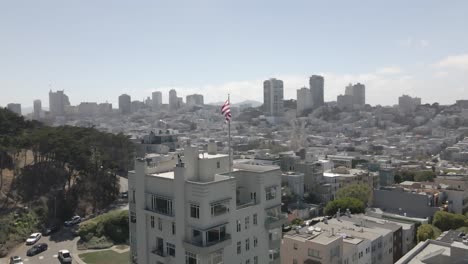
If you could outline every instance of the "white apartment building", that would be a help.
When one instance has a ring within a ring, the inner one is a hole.
[[[130,244],[134,263],[143,264],[159,264],[164,263],[185,264],[213,264],[217,263],[230,264],[251,264],[280,263],[279,252],[281,244],[281,226],[287,220],[281,213],[281,174],[278,167],[243,164],[235,164],[233,171],[229,174],[229,155],[216,154],[216,147],[210,146],[210,153],[200,153],[195,147],[186,147],[183,158],[178,158],[176,167],[170,171],[144,159],[137,159],[134,171],[130,172],[129,177],[130,227]]]

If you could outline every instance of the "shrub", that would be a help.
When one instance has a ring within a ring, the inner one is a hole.
[[[434,216],[433,223],[433,225],[437,227],[443,231],[446,231],[452,229],[456,229],[464,226],[465,224],[466,217],[464,215],[458,214],[449,213],[444,211],[437,211]]]

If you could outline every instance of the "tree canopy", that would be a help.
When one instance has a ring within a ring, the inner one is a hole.
[[[360,200],[355,198],[349,197],[345,198],[337,199],[328,203],[325,208],[324,211],[326,215],[335,215],[339,208],[341,212],[345,212],[347,208],[348,209],[354,214],[359,213],[364,213],[365,209],[365,207],[364,203]]]
[[[452,229],[457,229],[464,226],[466,223],[467,219],[468,218],[461,214],[456,214],[443,211],[437,211],[434,215],[433,221],[432,224],[438,228],[443,231],[446,231]]]
[[[417,230],[417,241],[419,242],[424,241],[428,239],[434,239],[440,235],[440,230],[438,230],[433,226],[429,224],[424,224],[420,226],[419,226]]]
[[[337,191],[336,196],[338,199],[347,198],[354,198],[360,200],[364,205],[368,204],[371,194],[372,190],[366,185],[360,184],[353,184],[342,188]]]

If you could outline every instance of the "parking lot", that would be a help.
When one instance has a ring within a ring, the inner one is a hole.
[[[23,244],[14,249],[8,256],[8,257],[0,259],[0,264],[8,264],[10,256],[20,256],[23,260],[24,263],[31,264],[47,264],[60,263],[57,257],[58,251],[64,249],[68,249],[73,256],[77,251],[76,247],[76,243],[80,237],[74,237],[68,229],[63,228],[60,231],[47,237],[42,237],[37,243],[48,243],[48,248],[47,250],[36,255],[30,257],[26,256],[27,250],[33,246],[28,246]],[[74,256],[74,264],[76,262]]]

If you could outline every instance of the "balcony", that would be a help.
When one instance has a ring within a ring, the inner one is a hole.
[[[287,221],[287,215],[285,214],[279,214],[275,216],[266,216],[265,221],[265,227],[268,229],[278,228],[285,224]]]
[[[231,244],[232,243],[231,236],[230,234],[225,234],[225,235],[214,241],[190,240],[185,240],[184,242],[184,246],[187,251],[190,251],[197,254],[206,254],[223,248]]]
[[[160,262],[165,263],[167,264],[172,263],[173,256],[166,254],[163,249],[153,249],[151,252],[155,258],[155,260]]]

